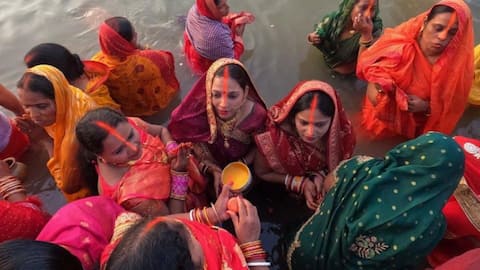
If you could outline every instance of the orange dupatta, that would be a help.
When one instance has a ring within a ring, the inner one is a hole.
[[[128,116],[144,116],[153,114],[166,107],[177,93],[179,88],[179,84],[175,74],[175,69],[173,56],[169,51],[153,50],[139,50],[121,36],[113,29],[104,22],[99,29],[99,38],[101,49],[92,59],[106,64],[110,70],[110,74],[105,84],[108,86],[112,98],[120,104],[122,111]]]
[[[363,114],[363,124],[377,136],[381,135],[383,131],[387,130],[409,138],[414,137],[431,130],[447,133],[451,133],[464,111],[473,78],[473,34],[472,19],[469,7],[463,0],[443,0],[435,4],[448,6],[454,9],[457,15],[459,29],[434,65],[429,65],[418,45],[417,40],[429,11],[425,12],[393,29],[386,29],[382,37],[371,47],[360,55],[357,67],[357,76],[361,79],[380,85],[385,93],[377,96],[378,103],[375,107],[366,99]],[[407,111],[407,97],[410,93],[430,101],[430,117],[420,116]],[[460,67],[463,72],[458,72]]]
[[[54,88],[56,111],[56,120],[54,124],[44,128],[53,140],[53,153],[47,165],[58,187],[63,193],[68,201],[72,201],[78,199],[91,195],[92,191],[89,187],[88,180],[83,178],[81,169],[77,161],[78,146],[78,142],[75,135],[75,128],[78,121],[85,113],[97,106],[93,100],[81,90],[69,84],[62,72],[50,65],[38,65],[27,70],[27,72],[39,75],[44,77],[51,82]]]
[[[89,80],[85,92],[101,107],[109,107],[116,110],[120,110],[120,105],[114,101],[110,95],[108,88],[104,83],[105,83],[109,76],[110,72],[108,68],[105,64],[99,62],[87,60],[83,61],[84,67],[84,71]]]

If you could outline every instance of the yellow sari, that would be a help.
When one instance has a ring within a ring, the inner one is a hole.
[[[175,74],[175,68],[173,55],[169,51],[155,50],[139,50],[104,22],[99,29],[99,38],[101,51],[94,55],[92,59],[108,66],[110,73],[108,78],[105,83],[108,88],[113,99],[120,104],[122,112],[128,116],[145,116],[154,114],[167,106],[172,100],[179,90],[179,84]]]
[[[480,105],[480,44],[475,47],[474,52],[474,81],[469,95],[469,99],[468,100],[470,104],[476,105]]]
[[[62,72],[52,66],[46,65],[38,65],[27,70],[27,72],[39,75],[44,77],[51,82],[54,88],[56,111],[56,119],[55,123],[44,128],[53,141],[53,152],[47,166],[58,187],[63,193],[68,201],[71,201],[91,195],[92,191],[88,188],[87,179],[82,178],[82,172],[77,161],[78,146],[78,142],[75,135],[75,127],[80,118],[88,111],[95,108],[97,106],[93,99],[79,89],[69,84]],[[96,179],[89,179],[94,181]]]

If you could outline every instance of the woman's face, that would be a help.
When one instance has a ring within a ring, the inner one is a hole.
[[[140,158],[142,151],[139,135],[137,131],[127,122],[119,123],[117,127],[113,129],[103,142],[103,152],[99,154],[101,158],[103,158],[106,163],[114,165],[125,165],[130,161],[134,161]]]
[[[240,109],[245,102],[248,94],[247,89],[243,89],[236,80],[230,78],[226,78],[226,79],[222,76],[216,76],[213,81],[212,86],[212,104],[218,117],[223,120],[228,120],[233,118]]]
[[[362,16],[368,15],[370,17],[374,14],[376,6],[376,0],[358,0],[354,6],[350,14],[350,17],[353,22],[355,18],[358,14],[362,14]]]
[[[328,132],[330,125],[332,117],[325,116],[318,108],[314,110],[308,109],[298,112],[295,116],[295,127],[300,138],[305,142],[313,145],[319,143],[323,136]]]
[[[30,117],[34,123],[42,127],[46,127],[51,125],[55,123],[56,119],[56,105],[54,100],[46,97],[42,93],[38,92],[33,92],[29,90],[21,88],[18,88],[18,92],[19,100],[25,111]]]
[[[227,0],[220,0],[219,4],[216,6],[219,12],[222,16],[224,16],[228,15],[229,11],[229,5],[227,4]]]
[[[452,13],[445,12],[436,15],[429,21],[425,23],[423,31],[421,34],[420,42],[420,46],[425,54],[428,56],[435,56],[440,55],[455,35],[458,30],[458,20],[453,23],[448,28]]]

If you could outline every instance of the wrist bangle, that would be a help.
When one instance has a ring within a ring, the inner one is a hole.
[[[267,267],[271,266],[271,263],[266,261],[262,261],[264,262],[249,262],[248,261],[247,266],[251,267],[260,266],[267,266]]]
[[[193,209],[189,211],[189,219],[190,221],[194,221],[194,219],[193,215],[194,209]]]
[[[222,221],[219,216],[214,204],[212,203],[210,203],[212,209],[214,213],[215,217],[217,220],[218,221],[214,224],[220,224]]]
[[[179,172],[172,170],[171,171],[171,180],[172,178],[171,186],[171,190],[170,197],[174,199],[181,200],[185,200],[188,190],[188,185],[189,179],[188,172]]]
[[[167,143],[165,148],[168,154],[172,155],[176,154],[176,151],[178,147],[178,143],[175,141],[171,141],[167,142]]]
[[[372,39],[374,38],[371,39],[367,41],[362,41],[360,38],[359,43],[359,45],[367,47],[367,48],[371,46],[372,45],[374,40]]]

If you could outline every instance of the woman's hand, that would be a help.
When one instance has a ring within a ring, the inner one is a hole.
[[[353,21],[353,29],[357,31],[362,35],[362,39],[363,41],[367,41],[372,40],[372,36],[373,24],[372,19],[368,16],[363,15],[365,14],[360,13],[355,16],[355,17]]]
[[[241,25],[237,25],[235,28],[236,35],[241,36],[243,36],[246,24],[239,24]]]
[[[230,218],[230,214],[228,214],[227,207],[228,202],[230,194],[230,185],[224,185],[219,195],[218,196],[216,201],[214,205],[215,209],[217,212],[218,216],[221,220],[218,222],[222,222],[227,220]]]
[[[176,155],[172,160],[172,169],[179,172],[183,172],[187,171],[188,159],[189,159],[191,155],[190,151],[191,147],[191,144],[187,143],[183,143],[179,144],[176,151]]]
[[[308,34],[307,39],[309,43],[317,45],[321,43],[321,39],[319,35],[315,32],[313,32]]]
[[[20,117],[16,117],[14,120],[15,124],[23,133],[27,134],[32,141],[43,141],[51,139],[48,134],[43,127],[40,126],[36,124],[32,121],[28,115],[25,114]]]
[[[408,111],[411,112],[415,113],[422,112],[427,112],[429,109],[429,102],[422,99],[414,95],[408,95],[407,104],[408,102]]]
[[[214,165],[209,165],[209,172],[213,175],[214,185],[215,194],[218,195],[222,189],[222,182],[221,175],[222,171],[218,166]]]
[[[259,218],[256,207],[247,200],[240,196],[236,197],[239,209],[238,214],[232,211],[228,210],[227,212],[232,220],[238,241],[241,244],[258,240],[260,236],[261,227]]]
[[[314,210],[318,207],[317,194],[317,189],[314,183],[311,181],[305,178],[304,189],[303,191],[307,206],[309,209]]]
[[[8,164],[5,161],[1,160],[0,161],[0,177],[8,176],[12,175],[11,174]]]

